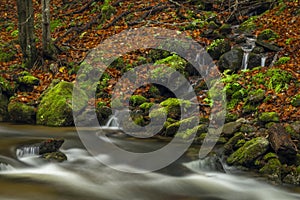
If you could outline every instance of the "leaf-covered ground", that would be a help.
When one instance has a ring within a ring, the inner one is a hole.
[[[88,53],[100,43],[106,39],[124,30],[145,26],[152,27],[161,27],[180,31],[189,36],[205,47],[213,41],[200,36],[207,29],[207,25],[197,24],[197,19],[211,18],[215,15],[211,12],[203,12],[197,5],[169,0],[151,0],[147,1],[119,0],[107,1],[105,9],[102,5],[106,2],[96,0],[74,1],[51,0],[51,29],[54,42],[59,51],[56,60],[44,60],[40,57],[35,66],[31,69],[31,73],[41,80],[40,85],[35,87],[33,92],[18,92],[18,100],[24,102],[35,102],[43,91],[47,88],[54,78],[69,81],[74,81],[76,76],[74,70],[85,58]],[[287,56],[291,58],[287,63],[275,66],[292,73],[295,79],[300,80],[300,13],[300,5],[297,1],[285,3],[271,10],[254,22],[258,25],[257,34],[268,27],[280,35],[273,41],[283,48],[277,57]],[[0,43],[2,52],[14,52],[14,57],[7,62],[1,60],[0,67],[1,76],[9,80],[13,80],[18,72],[23,71],[21,50],[17,40],[17,10],[15,1],[0,4]],[[267,89],[267,94],[271,96],[270,100],[260,105],[259,111],[277,111],[283,120],[294,120],[300,118],[300,110],[291,105],[291,97],[300,93],[299,86],[292,82],[283,93],[277,93],[263,85],[259,85],[255,87]],[[41,46],[41,7],[39,1],[34,0],[35,16],[35,24],[38,48]],[[222,23],[232,14],[216,4],[211,7],[214,12],[218,12],[217,18]],[[108,73],[114,78],[109,82],[105,92],[110,93],[113,86],[121,74],[121,70],[112,70]],[[140,54],[134,53],[122,57],[128,64],[136,63]],[[266,68],[245,73],[245,79],[241,80],[242,84],[249,84],[246,77],[250,77],[260,72],[264,72]],[[238,111],[242,105],[238,105],[234,108]],[[108,99],[99,99],[98,101],[108,101]],[[248,18],[240,16],[243,21]],[[194,23],[194,28],[189,27]],[[141,93],[146,91],[140,89]],[[118,48],[117,43],[114,48]]]

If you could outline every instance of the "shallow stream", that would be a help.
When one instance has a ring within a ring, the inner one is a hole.
[[[0,200],[7,200],[107,200],[205,200],[300,200],[300,188],[294,187],[280,187],[268,184],[260,179],[236,171],[225,166],[226,173],[210,171],[202,161],[197,160],[197,147],[193,147],[179,159],[167,167],[156,172],[141,174],[134,174],[117,171],[102,164],[87,152],[80,141],[75,128],[53,128],[37,126],[2,124],[0,126],[0,162],[5,163],[0,165]],[[39,142],[50,137],[62,137],[66,140],[61,149],[68,157],[68,161],[61,163],[46,163],[36,156],[34,150],[30,150],[27,155],[17,154],[17,148],[23,145]],[[119,145],[136,152],[147,151],[162,147],[165,142],[158,140],[134,140],[124,137],[115,137],[111,139]]]

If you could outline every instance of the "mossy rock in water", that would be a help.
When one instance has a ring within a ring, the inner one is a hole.
[[[266,152],[269,148],[269,142],[266,138],[262,137],[257,137],[247,142],[241,147],[227,158],[227,163],[231,165],[239,165],[249,167],[254,166],[254,161],[260,156],[261,156],[266,153]]]
[[[199,122],[199,118],[197,117],[189,117],[191,118],[184,119],[177,122],[170,124],[172,125],[167,126],[166,131],[166,135],[169,136],[173,136],[179,131],[179,127],[181,131],[179,132],[183,132],[183,131],[188,129],[192,129],[196,126],[197,126]],[[186,133],[189,135],[190,135],[190,133]]]
[[[54,126],[69,126],[74,124],[73,120],[72,105],[72,101],[73,83],[65,82],[60,82],[44,94],[38,107],[37,116],[37,124],[41,125]],[[84,101],[88,98],[83,95],[82,93],[82,101]]]
[[[220,56],[229,51],[230,51],[231,48],[230,43],[228,40],[222,39],[216,39],[207,47],[207,51],[212,58],[213,59],[215,60],[220,58]]]
[[[280,182],[281,180],[281,166],[282,166],[278,158],[271,158],[271,159],[267,161],[267,163],[258,171],[261,173],[265,175],[272,180],[277,181],[275,182]]]
[[[193,138],[202,134],[202,133],[206,133],[207,131],[207,125],[205,124],[201,124],[197,126],[194,126],[196,127],[189,129],[185,129],[187,130],[177,133],[176,133],[175,137],[185,140]]]
[[[46,153],[42,155],[41,154],[41,158],[42,158],[47,161],[50,162],[62,162],[67,160],[67,156],[63,153],[59,151],[57,152]]]
[[[10,101],[8,105],[8,113],[12,121],[17,122],[23,123],[34,124],[35,123],[36,113],[35,109],[33,106],[27,105],[24,103],[14,101]]]
[[[264,123],[273,122],[278,122],[280,121],[278,113],[274,112],[263,112],[265,113],[261,113],[258,119],[259,119],[259,121]]]

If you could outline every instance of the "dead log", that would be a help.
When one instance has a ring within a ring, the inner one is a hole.
[[[278,155],[281,162],[284,163],[291,164],[295,161],[297,152],[298,152],[297,148],[295,144],[292,140],[290,136],[286,131],[284,127],[280,124],[275,124],[268,129],[269,137],[269,141],[273,149],[277,154]]]

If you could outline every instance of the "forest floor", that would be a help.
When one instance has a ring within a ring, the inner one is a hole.
[[[110,3],[114,8],[114,14],[110,16],[103,16],[103,2],[90,0],[80,1],[74,1],[64,4],[62,0],[53,0],[51,3],[51,29],[54,42],[59,51],[55,60],[45,60],[40,57],[37,63],[29,72],[40,79],[40,84],[34,88],[33,92],[18,92],[17,97],[18,101],[27,102],[37,101],[41,93],[48,87],[52,80],[56,78],[67,81],[74,81],[76,77],[75,73],[71,73],[72,69],[83,61],[89,52],[99,44],[108,38],[125,30],[137,28],[145,26],[150,27],[160,27],[180,31],[206,47],[214,40],[202,37],[201,34],[208,29],[207,27],[191,29],[186,28],[192,21],[203,18],[207,13],[202,12],[197,6],[189,3],[179,3],[175,1],[167,0],[159,0],[139,1],[129,0],[125,1],[119,0],[114,0]],[[289,71],[300,82],[300,14],[294,14],[299,11],[300,3],[296,2],[287,2],[282,6],[275,7],[263,15],[255,22],[259,28],[253,33],[256,35],[268,27],[280,35],[273,42],[282,48],[278,56],[287,56],[291,58],[288,62],[275,67]],[[6,0],[6,3],[1,3],[0,8],[1,11],[0,16],[0,42],[2,50],[8,52],[13,50],[17,53],[9,62],[0,62],[0,76],[10,80],[14,80],[14,75],[23,70],[22,65],[22,56],[20,46],[18,45],[17,22],[16,2]],[[274,96],[273,100],[262,104],[258,107],[260,112],[267,111],[274,111],[278,112],[284,121],[299,119],[300,114],[300,110],[296,107],[291,106],[291,97],[300,93],[298,86],[291,83],[286,91],[280,93],[276,93],[271,90],[266,93]],[[34,1],[36,37],[38,49],[41,49],[41,7],[39,1]],[[212,11],[217,13],[217,17],[220,23],[225,23],[231,13],[227,10],[216,4],[212,5]],[[133,63],[137,61],[139,54],[132,53],[123,57],[127,63]],[[109,94],[110,88],[116,83],[116,79],[110,81],[106,89]],[[112,77],[121,75],[119,71],[110,71]],[[246,76],[253,76],[256,72],[248,71]],[[247,16],[240,16],[241,22],[247,19]],[[110,101],[107,99],[101,99],[97,101]],[[263,67],[260,71],[267,70]],[[114,48],[118,48],[117,43]],[[239,110],[239,105],[235,108]]]

